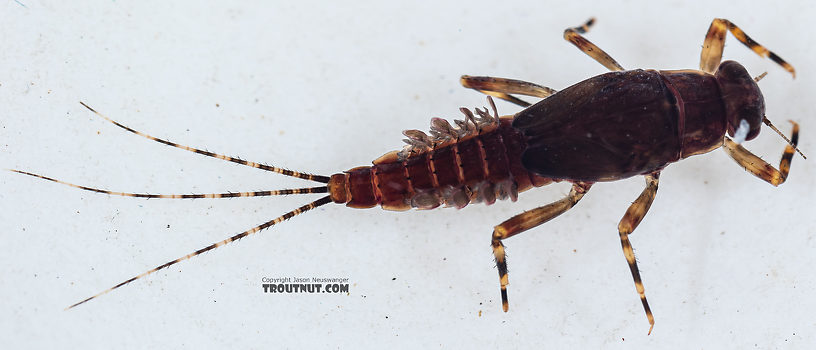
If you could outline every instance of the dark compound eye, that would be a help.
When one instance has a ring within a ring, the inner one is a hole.
[[[116,192],[78,185],[20,170],[13,172],[93,192],[139,198],[225,198],[312,194],[324,196],[266,222],[148,270],[74,304],[71,308],[183,261],[259,232],[306,212],[330,203],[344,204],[352,208],[367,208],[380,205],[387,210],[432,209],[442,205],[459,208],[473,202],[491,204],[498,199],[515,200],[519,192],[562,180],[573,184],[569,194],[557,201],[515,215],[493,227],[491,244],[499,276],[502,309],[508,312],[507,286],[509,282],[504,240],[545,223],[571,209],[596,182],[644,176],[647,184],[618,224],[621,246],[651,330],[654,322],[629,237],[649,210],[657,192],[660,172],[668,165],[686,157],[722,148],[747,171],[775,186],[785,182],[798,139],[798,125],[794,122],[791,138],[777,169],[724,136],[726,130],[739,142],[755,138],[762,122],[778,132],[764,116],[764,100],[756,84],[739,63],[728,61],[720,64],[726,31],[730,30],[740,42],[777,63],[793,74],[793,68],[778,56],[758,44],[732,23],[724,19],[714,19],[705,40],[699,70],[664,71],[648,70],[625,70],[605,52],[582,36],[595,22],[592,18],[581,26],[566,29],[563,37],[613,72],[587,79],[559,92],[533,83],[510,79],[462,76],[463,85],[526,107],[527,103],[516,98],[512,94],[528,95],[544,99],[513,116],[500,117],[492,99],[488,98],[490,109],[460,109],[466,119],[455,121],[455,126],[439,118],[432,120],[430,135],[418,130],[404,131],[408,145],[401,151],[392,151],[375,160],[371,166],[361,166],[327,176],[299,172],[253,162],[175,143],[139,132],[102,115],[83,103],[93,113],[124,130],[162,144],[205,156],[322,184],[316,187],[276,190],[198,194],[153,194]],[[327,291],[348,293],[348,284],[308,285],[309,280],[295,277],[293,282],[309,293],[325,285]],[[263,278],[263,292],[278,289],[273,283],[283,285],[279,278]]]
[[[722,99],[725,106],[729,135],[735,137],[736,130],[744,119],[748,124],[749,128],[744,140],[750,140],[756,137],[760,131],[765,111],[764,98],[757,84],[742,65],[734,61],[726,61],[721,63],[715,75],[721,90]]]

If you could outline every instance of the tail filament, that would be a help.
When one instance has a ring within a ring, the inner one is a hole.
[[[87,191],[119,196],[142,198],[174,198],[181,199],[204,198],[226,198],[249,197],[328,193],[329,191],[328,185],[316,187],[276,190],[198,194],[155,194],[118,192],[78,185],[57,179],[21,170],[8,169],[13,172],[65,185]],[[282,222],[295,216],[332,202],[331,196],[326,196],[288,212],[274,219],[213,244],[139,274],[66,308],[68,310],[141,278],[195,256],[256,233]],[[179,144],[152,136],[130,128],[115,121],[103,115],[81,101],[80,103],[96,115],[117,126],[129,132],[166,145],[182,149],[203,155],[292,177],[328,184],[331,179],[327,176],[303,173],[254,162],[247,161],[234,157],[219,154]]]

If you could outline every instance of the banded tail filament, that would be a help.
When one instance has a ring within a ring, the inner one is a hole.
[[[613,181],[643,175],[647,186],[628,208],[618,226],[620,243],[651,330],[654,322],[629,236],[645,217],[656,195],[661,171],[670,164],[691,156],[710,152],[721,147],[745,170],[775,187],[786,181],[798,141],[798,124],[794,122],[789,140],[765,117],[765,102],[757,84],[763,75],[753,79],[742,65],[734,61],[721,61],[725,37],[729,31],[743,44],[762,57],[769,58],[795,77],[794,67],[749,37],[737,26],[725,19],[714,19],[704,39],[699,70],[626,70],[608,54],[583,36],[595,22],[593,18],[582,26],[565,29],[564,38],[611,71],[585,80],[559,91],[533,83],[507,78],[461,76],[462,86],[487,94],[489,109],[459,109],[465,117],[452,125],[444,119],[432,118],[430,134],[417,130],[404,131],[406,146],[400,151],[389,152],[373,161],[372,166],[362,166],[329,176],[298,172],[210,152],[160,139],[127,127],[82,104],[96,115],[129,132],[169,146],[242,165],[323,184],[315,187],[247,192],[198,194],[154,194],[119,192],[78,185],[22,170],[11,171],[92,192],[139,198],[226,198],[310,194],[319,194],[323,196],[278,217],[139,274],[68,307],[72,308],[157,271],[258,232],[303,213],[333,202],[353,208],[369,208],[379,205],[388,210],[431,209],[442,206],[460,208],[475,202],[490,204],[505,199],[515,201],[521,191],[565,180],[572,184],[569,194],[562,199],[518,214],[495,226],[490,239],[498,272],[503,311],[508,311],[508,274],[504,240],[549,221],[574,207],[596,182]],[[764,124],[776,132],[788,142],[777,168],[766,162],[741,146],[758,135]],[[526,108],[512,116],[500,116],[490,95]],[[514,95],[531,96],[542,100],[532,105]]]
[[[510,126],[510,117],[500,118],[491,98],[487,99],[493,110],[493,116],[486,110],[475,109],[475,114],[464,108],[460,109],[466,119],[456,121],[457,127],[451,126],[447,121],[437,118],[432,121],[431,136],[417,130],[405,131],[407,146],[400,152],[391,152],[374,161],[374,165],[354,168],[342,173],[327,176],[298,172],[215,153],[161,139],[133,129],[115,121],[98,112],[83,102],[79,102],[94,114],[118,127],[136,135],[173,147],[210,157],[288,176],[326,184],[322,186],[277,190],[196,194],[158,194],[119,192],[79,185],[22,170],[10,171],[91,192],[127,197],[177,199],[253,197],[304,194],[329,194],[271,220],[146,271],[67,307],[73,308],[136,280],[195,256],[256,233],[302,213],[332,202],[346,205],[353,208],[368,208],[377,205],[390,210],[405,210],[410,208],[431,209],[443,205],[461,208],[473,201],[491,204],[497,199],[516,199],[519,191],[546,184],[552,181],[525,171],[518,157],[510,159],[502,154],[508,152],[518,155],[521,144],[520,137]],[[495,149],[503,149],[502,153],[495,154]],[[485,149],[491,150],[489,158]]]

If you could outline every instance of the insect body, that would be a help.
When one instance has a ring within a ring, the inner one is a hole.
[[[651,328],[654,323],[628,236],[645,216],[657,191],[660,171],[669,164],[696,154],[706,153],[722,146],[735,161],[758,177],[774,185],[785,181],[797,142],[798,126],[794,123],[792,138],[784,152],[778,170],[738,145],[757,136],[763,123],[774,128],[765,116],[764,100],[756,82],[740,64],[732,61],[720,62],[726,31],[731,31],[738,40],[762,56],[769,57],[794,75],[793,67],[751,39],[728,20],[714,19],[706,37],[699,70],[666,71],[644,70],[625,70],[607,54],[582,36],[593,22],[565,30],[565,38],[614,72],[587,79],[559,92],[533,83],[501,78],[462,76],[463,86],[528,107],[515,115],[500,117],[492,99],[488,98],[491,109],[460,110],[466,116],[454,126],[442,119],[432,119],[430,135],[417,130],[405,131],[407,145],[403,150],[387,153],[369,165],[328,176],[302,173],[217,154],[159,139],[124,126],[83,105],[101,117],[130,132],[170,146],[248,166],[325,184],[318,187],[283,190],[211,194],[164,195],[115,192],[77,185],[19,170],[13,171],[87,190],[116,195],[149,198],[216,198],[325,193],[324,197],[267,222],[147,271],[75,304],[71,308],[161,269],[255,233],[309,210],[333,202],[355,208],[368,208],[379,205],[388,210],[430,209],[442,206],[461,208],[472,202],[491,204],[498,199],[516,199],[519,192],[558,181],[572,182],[572,189],[566,197],[553,203],[521,213],[495,226],[491,242],[499,273],[503,310],[509,310],[507,265],[503,240],[546,222],[572,208],[596,182],[611,181],[643,174],[647,186],[626,212],[618,227],[622,247]],[[512,94],[533,96],[544,99],[532,106]]]

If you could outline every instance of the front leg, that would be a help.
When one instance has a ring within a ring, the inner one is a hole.
[[[793,128],[791,138],[791,142],[786,147],[781,158],[778,170],[769,164],[729,138],[725,137],[723,146],[727,153],[731,157],[747,171],[753,174],[763,180],[775,186],[782,184],[786,179],[789,172],[791,163],[798,141],[798,137],[799,127],[797,123],[791,121]]]
[[[795,70],[790,64],[774,53],[752,39],[736,25],[726,19],[715,18],[712,22],[704,40],[703,47],[701,54],[700,69],[705,72],[713,74],[717,69],[722,59],[722,55],[724,47],[724,43],[727,31],[730,31],[736,39],[762,57],[769,58],[781,66],[795,77]]]

